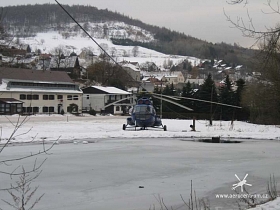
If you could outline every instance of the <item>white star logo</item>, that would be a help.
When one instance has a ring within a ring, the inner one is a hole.
[[[240,180],[238,176],[235,174],[235,177],[240,181],[236,184],[233,184],[232,190],[234,190],[238,187],[242,188],[241,189],[241,192],[243,192],[243,187],[244,185],[251,186],[253,185],[247,183],[246,179],[248,175],[247,173],[244,178],[242,179],[244,180]]]

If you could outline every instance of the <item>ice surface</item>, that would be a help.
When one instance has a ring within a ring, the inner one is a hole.
[[[242,178],[248,173],[247,182],[253,185],[247,188],[251,193],[266,193],[267,182],[272,173],[278,181],[280,172],[279,161],[279,143],[280,129],[276,126],[255,125],[243,122],[234,122],[232,127],[230,122],[220,121],[215,121],[212,127],[208,126],[208,121],[196,121],[196,132],[191,132],[189,126],[193,120],[162,120],[167,125],[168,131],[152,129],[142,131],[134,129],[123,131],[122,126],[125,121],[125,117],[117,116],[65,116],[55,115],[51,116],[40,115],[31,117],[17,133],[26,133],[15,137],[12,144],[1,153],[1,160],[33,153],[42,149],[41,141],[45,140],[48,146],[60,136],[59,144],[55,145],[50,154],[39,156],[38,163],[47,157],[42,173],[31,186],[40,186],[36,195],[45,194],[36,209],[41,210],[51,209],[62,210],[75,210],[79,209],[88,210],[96,209],[103,210],[125,210],[132,209],[141,210],[148,209],[154,204],[156,209],[160,209],[157,197],[163,198],[166,205],[175,209],[184,209],[180,195],[189,200],[191,179],[198,197],[205,197],[209,198],[212,209],[236,209],[235,200],[214,198],[216,194],[234,193],[231,188],[237,181],[235,174]],[[219,136],[224,139],[239,139],[243,143],[235,144],[213,144],[193,141],[194,139],[205,138]],[[11,116],[8,120],[5,116],[1,116],[2,136],[4,140],[11,134],[13,127],[11,123],[15,123],[19,117]],[[9,166],[1,166],[1,170],[14,170],[19,164],[27,168],[33,167],[34,159],[30,158]],[[7,187],[17,179],[0,174],[1,188]],[[279,209],[279,199],[265,205],[264,209]],[[9,195],[5,191],[0,191],[1,199],[10,200]],[[20,144],[34,139],[34,143]],[[1,202],[1,208],[6,208],[5,204]],[[82,144],[85,140],[89,144]]]

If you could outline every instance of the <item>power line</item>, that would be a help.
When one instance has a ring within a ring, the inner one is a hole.
[[[124,69],[123,68],[113,57],[108,54],[104,48],[102,48],[102,46],[88,33],[70,13],[56,0],[55,0],[57,4],[61,7],[70,18],[78,25],[95,44],[103,51],[106,56],[107,56],[118,66],[133,80],[128,82],[138,82],[136,81],[135,81],[129,73]],[[139,85],[143,88],[141,85],[141,84]]]

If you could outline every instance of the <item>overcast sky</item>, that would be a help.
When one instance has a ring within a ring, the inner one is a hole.
[[[246,7],[244,4],[238,5],[229,5],[226,0],[58,0],[59,3],[72,5],[75,4],[96,6],[99,9],[106,9],[126,15],[132,18],[141,20],[142,22],[163,27],[180,32],[183,32],[188,35],[214,43],[221,42],[232,43],[237,43],[248,48],[253,43],[252,39],[242,37],[241,32],[231,26],[231,25],[226,19],[224,11],[235,21],[238,17],[243,17],[245,22],[248,23],[247,9],[254,22],[255,29],[263,30],[267,27],[273,27],[277,22],[278,16],[274,14],[264,14],[264,12],[272,12],[267,5],[267,0],[249,0],[249,4]],[[0,0],[0,6],[52,3],[56,4],[55,0],[16,0],[8,1]],[[276,5],[277,0],[271,1]]]

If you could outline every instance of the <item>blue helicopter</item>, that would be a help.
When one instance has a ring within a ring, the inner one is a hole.
[[[123,124],[123,130],[124,130],[128,127],[133,127],[136,131],[136,127],[140,127],[143,131],[144,130],[148,127],[161,128],[165,131],[167,130],[167,126],[162,124],[162,122],[160,116],[156,115],[156,112],[150,99],[144,97],[137,100],[137,104],[133,107],[131,113],[131,117],[127,117],[127,124]]]

